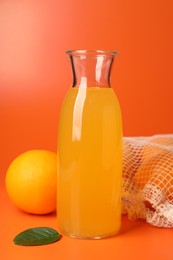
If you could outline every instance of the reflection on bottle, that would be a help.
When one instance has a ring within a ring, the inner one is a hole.
[[[86,89],[87,91],[86,84],[86,77],[82,77],[81,80],[80,86],[78,88],[78,93],[75,102],[73,114],[73,118],[72,135],[72,140],[75,141],[79,141],[81,139],[82,121],[82,117],[84,104],[86,97]]]
[[[105,58],[102,56],[101,56],[97,58],[96,69],[95,73],[96,73],[95,77],[97,82],[100,83],[101,76],[102,70],[102,68],[104,61]]]

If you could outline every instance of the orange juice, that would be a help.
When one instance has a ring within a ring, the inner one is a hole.
[[[60,231],[64,234],[72,237],[87,238],[100,238],[116,234],[120,228],[121,220],[121,189],[122,167],[122,139],[121,116],[119,105],[113,90],[111,88],[87,87],[74,87],[69,90],[62,107],[58,136],[59,169],[58,186],[58,200],[57,205],[58,223]]]

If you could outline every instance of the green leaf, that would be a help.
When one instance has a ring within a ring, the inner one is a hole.
[[[13,242],[18,245],[29,246],[43,245],[53,243],[59,240],[62,236],[55,230],[51,228],[47,227],[38,227],[36,228],[31,228],[24,231],[19,234],[14,238]]]

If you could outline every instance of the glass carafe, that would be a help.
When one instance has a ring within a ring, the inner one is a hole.
[[[70,58],[73,75],[73,83],[66,96],[61,110],[58,134],[59,171],[58,180],[57,213],[59,231],[65,235],[78,238],[100,238],[115,235],[119,231],[121,223],[121,192],[122,170],[122,127],[120,107],[116,96],[110,85],[110,75],[112,63],[117,52],[100,50],[93,51],[81,50],[66,51]]]

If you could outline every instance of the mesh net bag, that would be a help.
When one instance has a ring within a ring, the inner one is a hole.
[[[122,203],[122,214],[128,214],[129,218],[134,220],[139,219],[144,219],[153,226],[172,228],[173,226],[173,134],[171,135],[157,135],[149,137],[123,137],[123,180]]]

